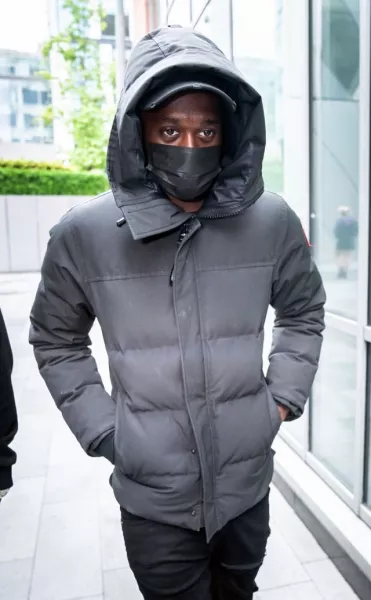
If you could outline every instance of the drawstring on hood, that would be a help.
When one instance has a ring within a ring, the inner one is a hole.
[[[207,195],[199,216],[206,218],[218,218],[244,211],[249,206],[263,193],[262,164],[265,146],[265,125],[261,97],[244,79],[238,70],[210,40],[190,28],[173,27],[163,28],[146,35],[138,44],[132,53],[127,68],[124,87],[111,131],[107,157],[107,172],[114,197],[135,239],[143,239],[180,227],[190,216],[176,207],[166,198],[160,186],[147,168],[142,141],[142,135],[138,107],[145,96],[153,90],[166,85],[171,78],[189,77],[190,70],[193,78],[207,81],[220,88],[236,102],[236,112],[230,115],[225,134],[228,154],[221,160],[221,169]]]

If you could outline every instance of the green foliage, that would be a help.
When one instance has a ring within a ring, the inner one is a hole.
[[[66,166],[59,162],[42,162],[26,160],[15,160],[1,159],[0,157],[0,168],[23,169],[53,170],[58,170],[71,171],[70,167]]]
[[[49,40],[43,47],[43,55],[49,59],[54,52],[63,59],[65,74],[58,82],[61,101],[61,105],[44,115],[44,120],[49,123],[51,119],[61,119],[72,136],[74,147],[69,156],[71,164],[82,170],[104,169],[107,140],[113,109],[107,102],[107,89],[112,91],[112,101],[114,97],[112,73],[110,69],[103,73],[101,67],[99,41],[87,37],[92,21],[98,22],[103,31],[105,24],[101,0],[96,3],[89,0],[64,0],[63,9],[69,16],[69,23],[64,30]]]
[[[6,195],[85,195],[94,196],[109,189],[107,178],[104,174],[97,174],[82,172],[74,172],[58,168],[54,170],[30,168],[16,168],[0,166],[0,186],[1,194]]]

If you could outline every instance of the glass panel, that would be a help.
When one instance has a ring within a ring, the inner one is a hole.
[[[109,37],[115,37],[115,15],[113,14],[106,14],[106,15],[103,21],[102,28],[102,36]]]
[[[282,426],[282,430],[287,432],[291,436],[303,447],[307,449],[308,429],[308,420],[305,414],[304,416],[294,421],[285,423]],[[274,312],[271,307],[268,312],[265,327],[264,348],[263,352],[264,364],[264,372],[266,375],[269,365],[269,355],[272,344],[272,336],[274,320]],[[306,410],[308,410],[307,406]]]
[[[312,101],[313,127],[312,131],[313,171],[312,241],[315,258],[323,276],[328,296],[327,309],[353,319],[357,319],[357,253],[359,182],[359,53],[359,0],[313,0],[313,96]]]
[[[190,26],[191,22],[191,7],[190,0],[176,0],[170,11],[168,18],[168,24],[175,25]]]
[[[193,20],[197,19],[200,14],[205,6],[207,1],[208,0],[191,0],[192,14],[192,18]],[[226,4],[228,4],[228,0],[226,0]]]
[[[224,53],[227,57],[231,59],[230,23],[230,16],[229,3],[224,0],[212,0],[198,22],[195,29],[211,39]]]
[[[38,103],[38,92],[35,90],[27,88],[23,88],[22,91],[24,104],[30,105],[34,105]]]
[[[26,129],[38,128],[38,118],[34,115],[28,114],[24,114],[24,125]]]
[[[291,422],[283,423],[282,430],[287,432],[297,442],[304,448],[308,447],[307,446],[308,432],[308,421],[305,413],[302,417]],[[306,407],[306,411],[309,409]]]
[[[41,103],[44,105],[50,105],[51,103],[51,94],[49,90],[47,91],[42,91],[41,94]]]
[[[283,129],[282,76],[282,28],[283,0],[233,0],[233,54],[235,63],[250,84],[262,95],[264,106],[267,130],[267,142],[264,167],[264,176],[266,188],[277,193],[284,193],[283,168]]]
[[[11,127],[14,128],[17,126],[17,115],[14,111],[10,113],[9,118],[9,122]]]
[[[356,384],[356,338],[334,329],[328,328],[325,333],[320,366],[313,389],[312,402],[312,417],[311,430],[312,452],[325,466],[351,490],[353,490],[354,480],[354,456],[356,400],[357,395]]]

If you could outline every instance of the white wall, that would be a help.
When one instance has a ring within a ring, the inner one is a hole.
[[[49,237],[49,231],[70,208],[88,199],[86,196],[0,196],[0,272],[20,272],[39,271],[46,249]]]
[[[0,142],[0,158],[11,160],[20,160],[20,159],[36,161],[44,161],[48,162],[57,160],[57,147],[53,144],[10,142]]]

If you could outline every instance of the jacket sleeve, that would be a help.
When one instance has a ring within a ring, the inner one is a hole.
[[[12,479],[11,468],[16,461],[16,453],[8,447],[13,440],[18,429],[17,414],[11,378],[13,364],[13,360],[11,348],[4,320],[0,310],[0,490],[7,489],[12,486]]]
[[[286,219],[285,233],[278,249],[278,256],[273,278],[271,303],[275,310],[275,321],[273,331],[273,341],[269,359],[270,362],[267,375],[267,381],[271,394],[276,401],[290,409],[288,421],[301,416],[307,399],[309,395],[318,366],[322,342],[322,332],[324,328],[324,306],[326,298],[321,277],[312,259],[310,247],[299,219],[294,212],[285,203]]]
[[[93,456],[100,455],[98,446],[105,437],[113,432],[115,423],[115,404],[111,397],[105,390],[94,359],[91,353],[89,333],[95,318],[94,311],[86,295],[85,282],[80,262],[82,258],[68,214],[52,229],[47,251],[42,265],[42,276],[31,313],[30,342],[33,346],[40,372],[57,406],[61,411],[67,424],[87,453]]]

